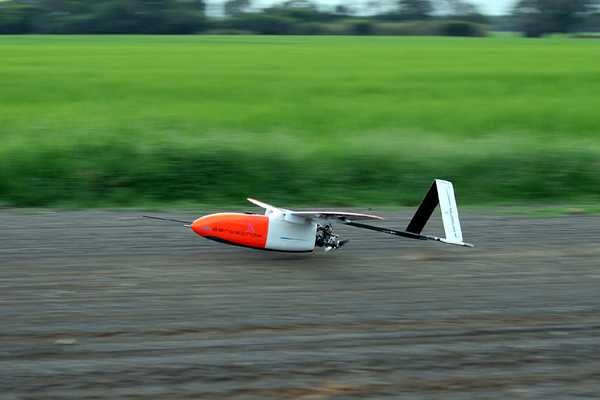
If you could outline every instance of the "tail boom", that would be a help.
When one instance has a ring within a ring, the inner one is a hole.
[[[356,227],[412,239],[423,240],[432,240],[451,245],[470,247],[475,247],[471,244],[465,243],[463,239],[452,182],[436,179],[408,225],[405,231],[398,230],[359,223],[353,221],[349,219],[343,219],[344,224]],[[442,220],[445,234],[445,238],[422,234],[423,229],[429,220],[435,209],[439,205],[442,216]]]

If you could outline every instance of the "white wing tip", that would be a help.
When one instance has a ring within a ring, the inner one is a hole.
[[[247,200],[248,201],[253,204],[259,207],[267,209],[276,208],[268,204],[262,202],[253,198],[248,197]]]

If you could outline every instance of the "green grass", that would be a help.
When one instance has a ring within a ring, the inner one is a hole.
[[[596,42],[563,38],[532,40],[505,36],[481,39],[389,37],[113,36],[0,36],[0,203],[12,206],[70,205],[81,206],[194,203],[215,204],[237,202],[249,195],[280,203],[345,205],[411,205],[420,200],[434,176],[454,180],[460,203],[477,204],[536,202],[594,202],[600,199],[600,61]]]

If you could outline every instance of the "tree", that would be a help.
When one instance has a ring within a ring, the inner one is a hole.
[[[306,10],[317,11],[317,7],[316,4],[310,1],[306,0],[288,0],[281,4],[282,9],[283,8],[290,9],[299,9]]]
[[[433,13],[434,9],[433,5],[431,0],[399,0],[398,2],[399,14],[407,19],[426,19]]]
[[[289,0],[271,7],[263,9],[263,13],[271,15],[289,18],[306,22],[312,22],[330,20],[336,18],[336,14],[320,12],[316,4],[310,1],[304,0]]]
[[[203,15],[205,15],[206,11],[206,2],[203,0],[191,0],[194,5],[195,3],[196,10],[202,14]]]
[[[377,15],[382,13],[386,11],[389,11],[387,6],[386,1],[382,0],[370,0],[366,2],[364,12],[365,10],[367,14]]]
[[[248,11],[251,6],[250,0],[229,0],[224,3],[224,14],[228,16],[236,16]]]
[[[14,34],[31,33],[33,30],[32,22],[40,10],[33,5],[23,4],[13,1],[0,2],[0,34]]]
[[[204,16],[205,0],[98,0],[94,1],[78,0],[0,0],[0,32],[51,33],[175,33],[181,34],[198,32],[206,28],[206,22]]]
[[[470,2],[462,0],[445,0],[446,7],[448,12],[451,17],[466,21],[474,22],[483,24],[487,22],[485,17],[480,11],[478,7],[474,4]]]
[[[595,0],[520,0],[515,6],[512,13],[517,17],[521,31],[527,36],[534,37],[541,36],[548,33],[565,33],[573,31],[584,15],[592,11],[599,2]]]
[[[176,3],[178,3],[180,7],[189,10],[196,15],[199,13],[203,15],[205,14],[206,8],[206,2],[203,0],[176,0]]]
[[[253,32],[258,34],[277,35],[291,34],[294,26],[294,20],[290,18],[278,15],[272,15],[261,13],[248,13],[238,17],[228,20],[229,27],[233,29]]]
[[[355,12],[353,8],[347,5],[341,4],[337,5],[336,5],[334,9],[334,13],[337,15],[345,16],[354,14],[354,12]]]
[[[480,13],[477,7],[473,4],[469,2],[461,0],[446,0],[447,6],[450,14],[456,16],[466,16],[475,15]]]

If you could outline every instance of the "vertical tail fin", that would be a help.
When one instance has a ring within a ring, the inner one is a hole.
[[[452,183],[441,180],[436,180],[436,184],[438,192],[439,204],[442,216],[446,239],[452,242],[462,243],[463,239],[454,192]]]
[[[458,245],[471,246],[465,243],[464,244],[452,182],[436,179],[406,229],[406,231],[411,233],[420,234],[437,206],[439,204],[446,238],[438,239],[445,243]]]

